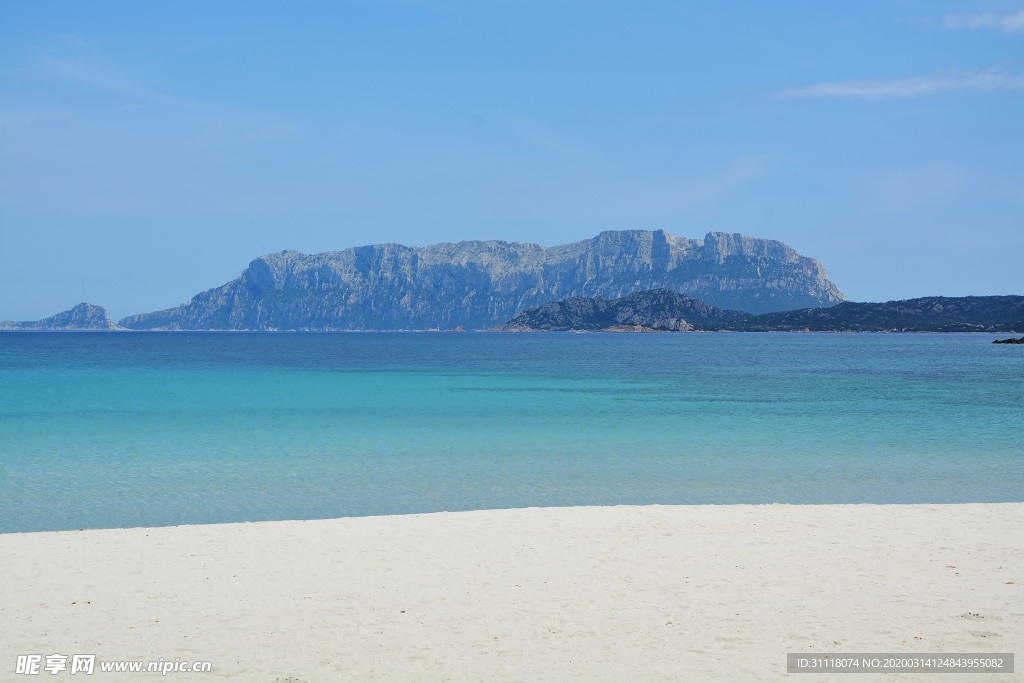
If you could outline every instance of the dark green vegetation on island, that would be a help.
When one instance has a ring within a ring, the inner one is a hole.
[[[1012,338],[1000,340],[995,340],[991,343],[998,344],[1024,344],[1024,336],[1019,338]]]
[[[610,300],[599,297],[574,297],[563,301],[550,303],[521,313],[502,325],[495,327],[493,331],[672,331],[717,330],[741,324],[751,316],[743,312],[724,310],[667,289],[660,289],[635,293],[619,299]]]
[[[753,317],[743,329],[754,331],[786,331],[797,330],[830,331],[917,331],[940,332],[1009,332],[1024,330],[1024,296],[989,296],[941,297],[937,296],[879,303],[844,302],[827,309],[808,309],[767,314]]]
[[[662,231],[607,231],[591,239],[553,247],[496,241],[476,241],[438,244],[420,248],[393,244],[374,245],[312,255],[287,251],[256,258],[236,280],[199,294],[180,307],[124,318],[119,325],[139,330],[363,330],[485,329],[504,322],[520,311],[574,296],[619,298],[637,291],[666,288],[698,298],[718,307],[757,313],[832,305],[844,299],[818,260],[802,256],[781,242],[725,233],[708,233],[703,240],[672,236]]]
[[[825,331],[876,332],[1010,332],[1024,329],[1024,296],[946,297],[930,297],[881,303],[844,302],[829,308],[814,308],[754,315],[736,311],[725,311],[669,290],[654,290],[635,294],[616,300],[572,298],[525,311],[493,330],[498,331],[611,331],[630,330],[673,331]]]

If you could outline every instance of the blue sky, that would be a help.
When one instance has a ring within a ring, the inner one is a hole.
[[[315,253],[382,241],[418,245],[475,238],[560,244],[611,229],[660,229],[690,238],[721,230],[778,239],[823,262],[838,285],[852,300],[884,300],[927,295],[1024,294],[1024,2],[919,0],[835,2],[604,2],[600,0],[382,0],[341,2],[33,2],[0,4],[0,319],[37,319],[83,300],[106,306],[113,317],[171,307],[237,276],[254,256],[286,248]]]

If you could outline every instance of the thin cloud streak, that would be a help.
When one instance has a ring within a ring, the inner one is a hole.
[[[211,102],[182,97],[150,87],[129,77],[117,64],[95,58],[78,60],[55,58],[46,58],[35,61],[35,67],[58,79],[98,91],[112,94],[137,103],[153,105],[169,112],[202,132],[187,142],[209,145],[230,142],[240,144],[261,144],[293,140],[302,133],[300,128],[291,122],[262,114],[258,111],[240,109]],[[19,116],[18,112],[0,107],[0,123],[17,123],[45,120],[42,112],[34,116]],[[74,115],[73,109],[56,110],[63,119]],[[54,118],[55,114],[49,114],[46,118]]]
[[[178,107],[192,106],[196,103],[139,84],[110,68],[82,62],[53,59],[46,59],[41,62],[41,66],[49,73],[55,76],[94,88],[155,104]]]
[[[950,15],[945,18],[946,27],[953,29],[988,30],[994,30],[1006,33],[1024,33],[1024,9],[1016,12],[1002,15],[991,13],[968,15]]]
[[[901,79],[870,81],[829,81],[806,87],[789,89],[777,93],[776,97],[784,99],[823,98],[864,99],[888,99],[907,98],[943,92],[968,91],[991,92],[1024,89],[1024,74],[1014,74],[998,69],[990,69],[983,72],[911,77]]]

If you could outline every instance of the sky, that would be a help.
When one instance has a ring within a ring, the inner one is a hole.
[[[113,318],[172,307],[238,276],[253,257],[283,249],[317,252],[383,242],[420,245],[477,238],[555,245],[592,237],[605,230],[646,229],[695,238],[720,230],[779,240],[821,261],[849,300],[880,301],[930,295],[1024,295],[1024,2],[921,0],[646,2],[590,0],[372,0],[280,2],[33,1],[0,3],[0,320],[35,320],[85,300],[106,307]]]

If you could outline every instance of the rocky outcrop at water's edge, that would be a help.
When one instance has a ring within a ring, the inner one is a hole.
[[[124,329],[110,320],[105,309],[99,306],[83,302],[66,311],[57,314],[37,321],[7,322],[0,322],[0,330],[51,331],[118,331]]]

